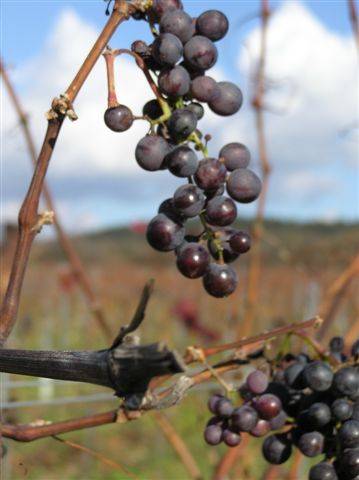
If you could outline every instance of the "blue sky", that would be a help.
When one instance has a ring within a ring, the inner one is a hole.
[[[267,208],[268,216],[298,220],[353,220],[358,218],[358,158],[357,127],[358,97],[355,87],[356,76],[355,69],[356,55],[345,1],[308,1],[270,1],[274,11],[269,46],[268,75],[275,88],[268,92],[268,103],[272,109],[282,111],[281,115],[268,113],[266,117],[268,148],[273,169]],[[138,127],[120,139],[107,131],[92,115],[102,116],[104,108],[103,65],[98,65],[86,91],[78,97],[77,106],[81,119],[73,125],[66,125],[49,173],[49,180],[69,229],[95,228],[151,217],[156,213],[157,204],[172,193],[178,182],[167,173],[151,174],[140,172],[133,159],[133,148],[144,130]],[[86,1],[1,1],[2,21],[1,50],[25,107],[31,114],[33,129],[39,144],[44,127],[43,115],[52,97],[64,90],[92,41],[106,20],[105,13],[106,4],[100,0]],[[223,1],[220,6],[231,21],[230,34],[218,44],[220,59],[211,75],[217,78],[226,78],[239,83],[246,98],[242,111],[230,120],[208,115],[204,128],[215,136],[212,147],[218,151],[223,142],[238,140],[248,144],[252,152],[254,170],[258,169],[253,113],[250,107],[251,84],[250,75],[257,58],[258,44],[258,20],[254,14],[260,9],[257,1]],[[2,132],[4,148],[2,152],[3,202],[7,210],[6,219],[14,216],[27,185],[31,173],[11,108],[4,94],[2,105]],[[110,45],[126,47],[137,38],[150,39],[145,23],[130,21],[121,26]],[[123,94],[139,108],[144,86],[130,61],[125,61],[127,81],[132,90]],[[187,12],[194,16],[211,7],[218,8],[218,1],[184,1]],[[241,216],[253,215],[255,205],[238,209]],[[114,152],[117,144],[122,155],[117,168]],[[78,151],[73,146],[74,140],[78,145]]]

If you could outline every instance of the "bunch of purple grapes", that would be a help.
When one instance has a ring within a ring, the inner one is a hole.
[[[296,355],[287,354],[272,367],[269,374],[259,370],[253,370],[239,390],[242,404],[236,408],[230,399],[223,395],[216,394],[209,398],[208,407],[213,416],[208,422],[204,432],[205,441],[210,445],[217,445],[223,442],[231,448],[240,444],[243,433],[256,437],[265,437],[262,446],[262,453],[266,461],[272,464],[282,464],[290,458],[294,447],[298,448],[302,454],[308,457],[322,456],[321,461],[310,468],[309,480],[359,480],[359,339],[353,344],[349,355],[344,355],[344,340],[340,337],[335,337],[330,340],[328,356],[324,359],[317,360],[304,353]],[[335,365],[330,364],[330,359],[334,360]]]
[[[136,148],[135,156],[139,166],[148,171],[167,170],[175,176],[186,179],[186,183],[176,190],[172,198],[168,198],[159,206],[158,213],[150,222],[147,229],[147,241],[154,249],[164,252],[175,251],[178,270],[189,279],[201,278],[205,289],[211,296],[224,297],[234,292],[238,282],[237,273],[229,264],[250,249],[250,236],[245,232],[232,227],[238,215],[236,203],[248,203],[257,199],[261,190],[261,182],[257,175],[249,169],[250,153],[246,146],[238,142],[233,142],[224,146],[216,157],[209,157],[208,150],[209,135],[203,136],[196,126],[204,114],[203,102],[207,104],[212,111],[221,116],[234,115],[240,108],[243,100],[241,90],[232,82],[218,82],[205,73],[217,62],[218,52],[215,43],[226,35],[229,26],[227,17],[219,10],[209,10],[194,19],[185,12],[180,0],[153,0],[151,8],[145,13],[136,14],[136,18],[148,20],[155,40],[149,45],[140,40],[133,42],[132,51],[142,59],[161,93],[161,99],[153,99],[145,104],[142,115],[152,123],[150,133],[140,140]],[[105,121],[108,127],[116,131],[125,131],[132,125],[134,118],[131,111],[125,105],[118,105],[105,111]],[[187,235],[185,227],[186,222],[196,216],[204,227],[199,235]]]

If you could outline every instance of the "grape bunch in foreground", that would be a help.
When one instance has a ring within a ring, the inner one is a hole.
[[[159,97],[147,102],[143,109],[143,115],[151,124],[150,132],[138,142],[135,153],[138,165],[148,171],[168,170],[172,175],[183,179],[185,183],[177,188],[172,197],[164,200],[159,207],[157,214],[147,225],[147,242],[158,251],[175,253],[178,270],[189,279],[201,278],[206,292],[215,297],[225,297],[234,292],[238,282],[237,274],[230,264],[250,249],[251,239],[247,232],[236,229],[233,225],[237,217],[237,202],[246,204],[255,201],[261,192],[261,181],[255,173],[249,169],[250,153],[246,146],[236,141],[227,144],[216,154],[209,155],[208,149],[209,135],[203,136],[197,125],[204,115],[203,102],[219,116],[229,116],[238,112],[242,104],[242,92],[236,85],[227,81],[218,82],[206,73],[216,64],[218,54],[216,43],[226,35],[229,26],[227,17],[220,11],[208,10],[195,19],[190,17],[184,10],[180,0],[154,0],[150,9],[145,13],[136,14],[136,18],[147,20],[155,39],[150,45],[141,40],[132,43],[132,52],[141,58],[160,93]],[[132,125],[134,118],[131,111],[125,105],[118,105],[105,111],[105,124],[114,131],[125,131]],[[197,217],[202,227],[200,235],[189,235],[186,231],[186,222]]]
[[[210,445],[217,445],[223,442],[231,448],[239,445],[243,435],[248,434],[254,437],[265,437],[262,446],[262,453],[266,461],[272,464],[281,464],[287,461],[296,447],[306,457],[321,457],[319,461],[311,467],[308,480],[359,480],[359,339],[354,343],[348,356],[343,353],[344,343],[342,337],[335,337],[330,341],[328,354],[317,360],[302,352],[297,355],[288,354],[268,367],[266,373],[258,369],[253,371],[247,376],[245,384],[240,387],[241,404],[237,407],[227,396],[216,394],[210,397],[208,407],[213,416],[208,422],[204,432],[205,441]]]

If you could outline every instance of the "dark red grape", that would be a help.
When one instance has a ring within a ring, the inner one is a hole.
[[[155,249],[161,251],[169,251],[173,250],[182,243],[185,234],[185,230],[183,226],[172,219],[161,213],[160,213],[151,220],[147,227],[147,232],[146,234],[148,243]]]
[[[231,249],[235,252],[239,254],[243,254],[249,251],[251,246],[251,238],[248,233],[247,233],[243,231],[235,231],[231,236],[229,240],[229,244]]]
[[[213,41],[217,41],[221,39],[225,36],[227,32],[229,27],[229,23],[227,17],[221,12],[217,10],[209,10],[202,13],[197,19],[196,25],[198,33],[212,40]]]
[[[146,137],[142,138],[139,142],[136,147],[135,153],[135,157],[139,165],[144,169],[148,171],[155,171],[161,169],[163,163],[166,155],[170,152],[170,147],[166,140],[160,136],[156,135],[147,135]]]
[[[254,371],[250,373],[247,377],[246,382],[247,387],[250,392],[256,394],[260,394],[265,392],[267,388],[269,383],[269,379],[267,375],[261,371],[259,370],[254,370]]]
[[[317,464],[313,466],[312,466],[309,472],[309,480],[338,480],[338,476],[337,475],[334,467],[328,462],[321,462]]]
[[[163,94],[170,96],[182,96],[186,94],[189,90],[190,84],[190,78],[188,73],[182,66],[176,66],[172,68],[166,68],[162,70],[158,78],[158,84],[160,89]]]
[[[305,366],[303,373],[303,378],[307,386],[314,391],[325,391],[329,389],[332,384],[333,378],[333,372],[328,364],[320,361],[314,361]]]
[[[160,29],[161,33],[170,33],[176,36],[185,44],[195,33],[195,28],[193,24],[192,19],[187,13],[182,10],[173,10],[165,13],[162,17],[160,23]]]
[[[255,399],[253,403],[254,408],[256,409],[260,417],[266,420],[269,420],[277,416],[280,412],[282,408],[282,403],[278,397],[270,393],[266,393]]]
[[[240,434],[234,432],[229,429],[225,429],[223,432],[223,440],[226,445],[230,447],[235,447],[239,445],[241,441],[241,437]]]
[[[240,407],[235,409],[232,414],[231,420],[233,428],[239,431],[248,432],[254,428],[257,423],[258,419],[258,414],[255,409],[248,405],[243,405]]]
[[[213,394],[209,399],[207,405],[211,413],[216,414],[217,414],[217,412],[216,407],[219,401],[220,400],[224,398],[224,396],[220,394]]]
[[[165,161],[168,168],[173,175],[180,177],[188,177],[194,175],[198,167],[198,161],[197,157],[195,153],[191,148],[186,145],[180,145],[167,154]]]
[[[212,77],[201,75],[203,76],[198,76],[192,80],[190,91],[193,97],[199,101],[208,103],[215,98],[215,96],[219,94],[219,90],[216,81]]]
[[[235,220],[237,216],[237,208],[234,202],[230,198],[222,196],[215,197],[207,203],[205,215],[206,219],[210,224],[220,226],[226,226],[232,224]]]
[[[181,41],[174,35],[170,33],[166,33],[158,35],[152,45],[152,49],[151,49],[154,59],[162,65],[167,65],[172,66],[176,64],[182,56],[183,51],[183,47]]]
[[[241,168],[232,171],[227,180],[227,191],[230,196],[235,200],[241,203],[249,203],[257,199],[261,191],[262,184],[261,181],[255,173],[250,170]]]
[[[270,430],[270,425],[268,421],[263,419],[259,419],[257,423],[253,429],[251,429],[250,434],[255,437],[262,437],[266,435]]]
[[[175,193],[173,198],[175,207],[180,213],[186,217],[193,217],[198,215],[202,211],[205,202],[205,198],[203,194],[199,188],[194,185],[188,184],[189,185],[184,185],[178,188]]]
[[[226,265],[219,265],[214,263],[209,265],[205,274],[203,278],[203,284],[206,291],[211,295],[215,297],[220,298],[227,296],[234,292],[236,288],[238,281],[237,275],[235,271],[230,266]]]
[[[226,169],[222,163],[218,159],[212,158],[205,158],[199,162],[199,166],[194,178],[196,183],[201,189],[206,190],[211,190],[219,188],[224,182],[226,178]]]
[[[359,448],[359,421],[350,419],[343,423],[338,432],[338,436],[340,444],[342,448]]]
[[[187,109],[193,112],[196,116],[198,120],[202,119],[204,115],[204,109],[202,105],[198,103],[194,102],[189,103],[191,104],[186,105],[186,109]]]
[[[107,127],[116,132],[123,132],[127,130],[132,126],[134,119],[132,112],[127,106],[123,105],[118,105],[118,106],[107,109],[104,114],[104,120]]]
[[[151,10],[154,14],[156,19],[160,20],[163,15],[167,12],[179,9],[183,9],[183,5],[181,1],[182,0],[153,0],[152,7],[151,5]]]
[[[333,391],[338,395],[348,396],[351,397],[357,395],[359,391],[359,370],[354,367],[349,366],[340,369],[334,374],[333,383]]]
[[[291,444],[286,435],[280,434],[275,434],[267,437],[264,441],[262,445],[262,451],[263,455],[267,462],[278,465],[283,463],[287,461],[290,457],[292,452],[292,448]]]
[[[168,122],[168,130],[171,136],[176,140],[184,140],[196,129],[197,125],[197,118],[195,114],[191,111],[185,108],[183,109],[178,109],[173,112]]]
[[[321,454],[324,448],[324,436],[320,432],[314,431],[312,432],[304,433],[299,437],[297,445],[299,450],[307,457],[314,457]]]
[[[217,404],[216,407],[216,411],[219,416],[225,417],[229,417],[232,415],[234,408],[232,403],[228,398],[224,397],[225,398],[220,399]]]
[[[247,147],[242,144],[237,142],[233,142],[226,145],[222,148],[219,154],[219,158],[224,160],[224,163],[228,171],[232,171],[239,168],[247,168],[250,162],[250,153]],[[193,81],[192,84],[191,90],[193,87]]]
[[[334,401],[331,406],[331,411],[336,420],[343,422],[344,421],[349,419],[352,415],[354,408],[353,410],[353,406],[348,400],[341,398],[339,398]]]
[[[143,114],[144,116],[148,116],[150,119],[155,120],[162,116],[163,114],[162,108],[156,99],[153,99],[145,104],[143,108]]]
[[[222,432],[222,428],[218,425],[210,425],[205,428],[204,434],[204,438],[207,444],[212,445],[217,445],[221,443],[223,434]]]
[[[184,47],[183,53],[185,61],[190,64],[194,68],[204,70],[208,70],[217,62],[218,52],[216,47],[212,41],[205,37],[196,35],[187,42]]]
[[[185,276],[192,279],[201,277],[205,272],[209,263],[210,258],[208,252],[205,247],[197,243],[189,243],[182,248],[177,256],[177,266],[180,272]]]
[[[217,86],[219,90],[215,97],[208,103],[209,106],[213,112],[221,116],[229,116],[234,114],[238,112],[242,105],[243,100],[243,96],[241,91],[236,85],[231,82],[218,82]]]

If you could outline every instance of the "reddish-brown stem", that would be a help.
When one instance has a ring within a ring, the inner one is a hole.
[[[355,0],[348,0],[348,4],[349,16],[355,40],[358,53],[359,55],[359,22],[356,3]]]
[[[245,314],[246,322],[238,327],[241,329],[242,334],[247,335],[251,333],[256,315],[256,305],[258,305],[259,286],[261,266],[261,244],[263,233],[263,226],[264,214],[271,168],[268,158],[264,124],[264,110],[263,106],[265,91],[265,68],[267,45],[267,33],[270,14],[269,4],[268,0],[261,0],[261,33],[259,63],[256,75],[254,96],[252,100],[252,104],[255,111],[255,116],[258,148],[262,177],[262,190],[259,198],[255,220],[252,229],[253,247],[251,253],[248,274],[247,295],[246,312]]]
[[[75,248],[60,222],[58,216],[55,211],[54,203],[49,189],[44,180],[43,187],[43,194],[48,209],[54,213],[54,219],[53,221],[60,244],[70,264],[76,279],[85,296],[89,307],[102,331],[107,339],[111,340],[113,336],[110,328],[92,287],[89,277]],[[35,144],[31,133],[27,116],[24,111],[6,70],[0,59],[0,72],[4,82],[5,86],[19,118],[24,135],[31,160],[35,167],[37,159]]]
[[[37,226],[39,222],[38,207],[46,173],[62,124],[68,111],[73,117],[72,104],[85,81],[112,35],[120,23],[128,18],[129,8],[126,2],[122,0],[116,0],[113,11],[107,23],[62,99],[53,101],[52,109],[49,113],[48,125],[43,144],[36,165],[30,186],[19,213],[17,243],[8,286],[1,311],[0,336],[0,346],[4,344],[15,325],[23,282],[32,244],[38,230]]]
[[[216,468],[214,473],[213,480],[223,480],[228,478],[228,474],[246,450],[250,437],[247,435],[245,435],[242,440],[240,445],[237,447],[228,449],[221,459]]]
[[[116,93],[115,81],[114,68],[114,64],[115,58],[110,50],[106,50],[106,51],[103,55],[105,59],[106,65],[107,74],[108,96],[108,108],[112,108],[118,106],[119,104]]]

